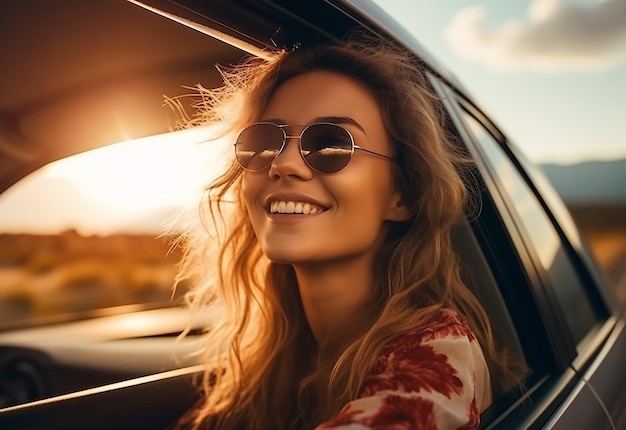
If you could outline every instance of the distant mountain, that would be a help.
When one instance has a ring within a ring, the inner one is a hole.
[[[566,203],[570,205],[591,204],[611,204],[626,205],[626,159],[611,161],[590,161],[572,165],[544,164],[540,166],[548,178]]]

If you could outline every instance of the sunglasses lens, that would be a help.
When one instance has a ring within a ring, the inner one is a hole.
[[[349,162],[354,149],[352,137],[348,131],[341,127],[333,124],[313,124],[305,129],[301,137],[301,144],[302,155],[309,166],[320,172],[327,173],[334,173],[344,168]],[[284,143],[285,135],[282,128],[274,124],[268,123],[257,123],[243,130],[238,137],[235,146],[236,159],[241,166],[250,171],[259,171],[269,166],[279,153]]]
[[[344,168],[349,162],[354,149],[352,138],[349,132],[342,127],[332,124],[314,124],[304,130],[301,140],[301,147],[303,156],[308,164],[314,169],[320,172],[327,173],[334,173]]]
[[[268,167],[280,151],[284,140],[284,135],[281,128],[273,124],[268,123],[264,124],[255,124],[243,130],[238,137],[235,146],[235,153],[238,163],[244,168],[251,171],[257,171]]]

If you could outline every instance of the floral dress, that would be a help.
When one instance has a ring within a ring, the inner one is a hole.
[[[359,398],[347,404],[336,417],[318,426],[315,430],[355,430],[368,429],[395,430],[424,429],[473,429],[478,427],[481,412],[492,402],[489,372],[481,349],[473,332],[464,320],[454,311],[446,309],[441,311],[426,325],[407,333],[386,345],[371,374],[366,378]]]
[[[386,345],[373,370],[364,382],[359,398],[347,404],[337,416],[315,428],[315,430],[421,430],[474,429],[478,427],[481,412],[492,402],[489,373],[482,351],[472,330],[455,311],[443,309],[430,322],[395,339]],[[187,412],[171,429],[181,430],[190,428],[198,411],[200,403]]]

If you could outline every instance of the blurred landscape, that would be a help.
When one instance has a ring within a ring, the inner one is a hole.
[[[110,235],[82,234],[72,229],[57,235],[15,234],[0,234],[0,326],[9,327],[24,324],[36,324],[66,315],[69,319],[89,315],[92,310],[127,305],[140,304],[150,307],[166,306],[178,303],[186,290],[185,284],[173,292],[173,286],[180,254],[179,250],[171,248],[169,239],[157,237],[162,226],[175,209],[169,206],[137,217],[133,223],[119,224],[120,233]],[[610,286],[614,289],[622,304],[626,303],[626,160],[614,162],[592,162],[575,165],[545,165],[541,167],[566,203]]]
[[[613,288],[622,308],[626,310],[626,160],[615,160],[613,161],[593,161],[570,165],[549,164],[541,166],[548,178],[562,197],[589,246],[609,285]]]
[[[180,255],[164,239],[144,234],[118,234],[107,236],[82,236],[73,230],[57,235],[8,234],[0,235],[0,314],[2,318],[1,326],[11,326],[37,319],[55,317],[88,315],[92,310],[124,305],[143,304],[150,306],[161,306],[175,304],[186,289],[183,285],[174,293],[172,289]]]

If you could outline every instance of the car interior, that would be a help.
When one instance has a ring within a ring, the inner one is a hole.
[[[163,106],[164,96],[175,97],[191,92],[185,87],[200,84],[211,87],[221,80],[214,65],[237,62],[243,51],[157,15],[124,0],[114,1],[98,0],[90,2],[66,0],[59,2],[9,0],[0,4],[0,52],[2,64],[12,64],[4,68],[0,88],[3,95],[0,102],[0,192],[4,190],[30,172],[54,160],[101,146],[141,137],[167,132],[174,127],[177,118],[169,108]]]

